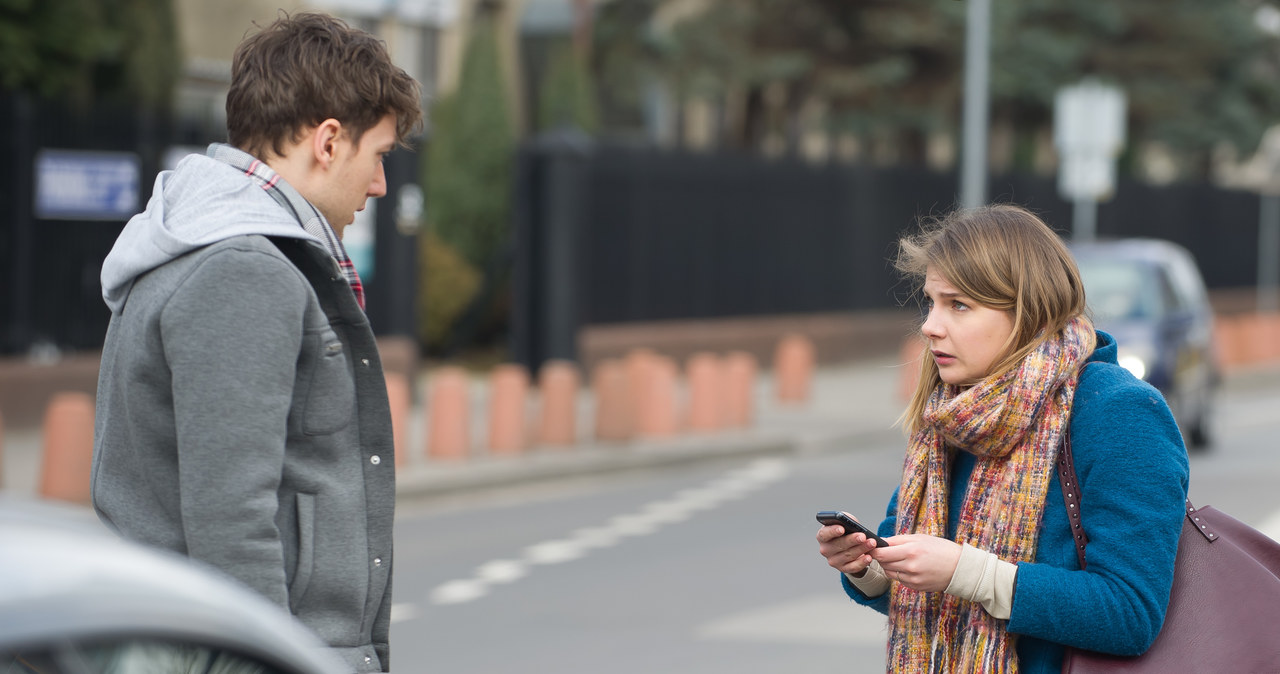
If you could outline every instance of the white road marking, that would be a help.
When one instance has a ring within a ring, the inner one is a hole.
[[[557,564],[579,559],[592,550],[613,546],[628,538],[653,534],[666,525],[685,521],[698,511],[711,509],[785,477],[790,472],[789,464],[784,459],[771,458],[756,460],[745,468],[734,470],[695,489],[686,489],[667,499],[646,504],[637,511],[612,517],[603,525],[578,529],[567,538],[540,542],[524,549],[520,560],[496,560],[480,565],[472,578],[447,582],[433,589],[428,600],[435,604],[456,604],[475,600],[487,594],[490,587],[497,584],[510,583],[527,576],[531,565]]]
[[[586,547],[574,540],[554,540],[536,544],[525,549],[524,558],[532,563],[541,564],[554,564],[578,559],[586,553]]]
[[[754,643],[775,643],[825,645],[882,644],[887,640],[887,624],[885,616],[869,608],[854,604],[844,596],[837,584],[833,583],[831,593],[804,598],[734,614],[703,625],[697,631],[698,638],[709,640],[743,641]]]
[[[451,604],[462,603],[476,599],[487,593],[487,585],[484,581],[470,580],[457,580],[448,582],[436,588],[431,594],[431,602],[437,604]]]
[[[527,566],[522,562],[510,560],[494,560],[478,567],[476,574],[478,578],[490,583],[496,584],[512,582],[527,575],[528,571]]]

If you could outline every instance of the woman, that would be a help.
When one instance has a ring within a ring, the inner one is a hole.
[[[1116,365],[1116,342],[1106,333],[1096,332],[1085,314],[1085,297],[1077,266],[1063,243],[1039,218],[1022,208],[1006,205],[956,212],[901,242],[896,267],[920,286],[928,313],[920,330],[928,342],[918,386],[901,420],[909,439],[902,480],[878,529],[890,545],[879,550],[860,533],[845,534],[841,526],[825,526],[817,532],[820,552],[842,575],[843,588],[853,600],[889,615],[888,670],[898,672],[1059,672],[1066,646],[1125,655],[1143,653],[1158,634],[1168,602],[1188,480],[1187,452],[1169,409],[1157,391]],[[1055,465],[1064,436],[1069,436],[1081,490],[1088,570],[1080,571]]]

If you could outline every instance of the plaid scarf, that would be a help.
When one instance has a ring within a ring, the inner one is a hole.
[[[265,163],[230,145],[219,143],[209,145],[207,155],[243,171],[299,222],[303,230],[323,243],[347,280],[361,309],[365,309],[365,298],[362,284],[356,269],[337,235],[320,212],[271,168]]]
[[[946,536],[950,468],[956,447],[977,456],[953,540],[980,548],[1010,562],[1034,560],[1047,491],[1054,468],[1060,438],[1067,428],[1080,366],[1092,351],[1096,339],[1090,323],[1080,317],[1068,324],[1061,335],[1047,340],[1009,372],[964,389],[941,383],[926,404],[923,427],[910,439],[899,495],[896,532]],[[1014,635],[1007,634],[1007,622],[990,616],[980,604],[938,592],[918,592],[894,582],[891,587],[888,668],[896,672],[1018,672]]]

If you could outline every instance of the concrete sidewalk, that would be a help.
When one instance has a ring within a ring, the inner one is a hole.
[[[578,401],[578,444],[566,447],[534,447],[513,455],[489,455],[484,449],[487,428],[484,381],[476,378],[472,383],[472,455],[463,460],[429,460],[424,450],[425,426],[423,405],[415,403],[407,447],[396,450],[407,453],[397,473],[398,494],[403,500],[551,479],[746,456],[853,446],[859,438],[871,434],[891,437],[899,432],[893,425],[903,405],[899,395],[900,368],[894,357],[818,367],[815,373],[808,403],[785,405],[777,402],[770,372],[761,371],[755,388],[755,421],[749,428],[729,431],[684,434],[663,439],[638,439],[626,442],[594,442],[590,424],[594,409],[590,394],[583,392]],[[14,494],[33,496],[39,492],[42,436],[38,428],[5,429],[0,458],[0,486]],[[425,376],[415,383],[419,396],[426,390]],[[530,419],[536,410],[530,404]]]

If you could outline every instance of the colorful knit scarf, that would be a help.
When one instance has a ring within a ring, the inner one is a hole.
[[[950,468],[956,448],[977,456],[953,540],[980,548],[1010,562],[1034,561],[1045,501],[1060,438],[1067,429],[1079,365],[1088,357],[1096,341],[1090,323],[1077,317],[1058,336],[1046,340],[1010,372],[989,378],[967,389],[940,383],[925,407],[922,428],[911,437],[899,494],[896,532],[946,536]],[[1007,633],[1006,622],[993,617],[979,604],[939,592],[918,592],[894,582],[891,587],[888,669],[895,672],[964,672],[1001,673],[1018,671],[1014,636]]]

